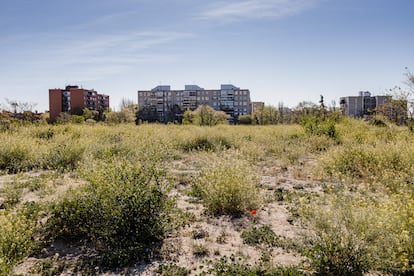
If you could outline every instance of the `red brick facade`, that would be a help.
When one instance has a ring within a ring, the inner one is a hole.
[[[87,108],[91,110],[96,110],[102,112],[109,107],[109,96],[97,93],[96,91],[84,89],[77,86],[66,86],[66,89],[49,89],[49,103],[50,119],[53,123],[61,112],[69,112],[75,108]]]

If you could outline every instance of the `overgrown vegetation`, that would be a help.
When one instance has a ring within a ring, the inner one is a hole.
[[[367,273],[411,274],[414,270],[414,149],[411,132],[406,128],[378,118],[371,122],[344,118],[338,120],[328,116],[322,119],[314,114],[306,114],[301,125],[249,126],[230,126],[220,125],[211,127],[167,125],[103,125],[99,124],[31,125],[5,124],[1,132],[0,161],[0,274],[12,274],[17,265],[30,255],[39,258],[42,252],[48,251],[53,241],[85,248],[92,259],[88,272],[95,273],[94,267],[123,267],[144,260],[151,262],[157,257],[162,263],[157,273],[168,275],[186,275],[202,269],[185,267],[174,258],[162,260],[166,240],[185,232],[189,241],[188,250],[197,262],[210,260],[202,270],[221,275],[301,275],[305,273],[316,273],[324,275],[355,275]],[[242,246],[264,250],[261,262],[231,259],[221,249],[234,243],[234,228]],[[276,249],[298,252],[302,261],[293,266],[283,267],[273,263],[271,252]],[[283,235],[269,218],[276,208],[286,208],[290,213],[277,222],[296,231],[294,238]],[[62,271],[69,268],[50,256],[43,257],[31,271]],[[204,223],[218,228],[228,217],[233,228],[221,228],[217,234],[206,228],[185,228]],[[177,198],[187,200],[180,212],[174,203]],[[192,201],[200,207],[199,213],[192,213],[188,206]],[[178,246],[169,250],[180,253],[185,250]],[[86,260],[79,260],[79,269]],[[252,219],[251,210],[258,213]]]
[[[215,215],[227,215],[238,216],[258,207],[259,203],[258,192],[255,183],[255,179],[249,171],[247,165],[242,162],[234,160],[216,160],[202,168],[200,175],[196,178],[193,184],[193,189],[194,195],[199,196],[203,201],[210,212]]]
[[[167,196],[169,186],[162,177],[162,172],[155,166],[137,166],[125,161],[108,157],[108,159],[93,165],[83,172],[88,183],[78,191],[73,193],[53,206],[49,223],[53,237],[68,240],[79,240],[86,239],[92,242],[95,248],[103,257],[103,265],[116,266],[129,264],[134,261],[147,259],[156,251],[160,244],[166,231],[173,202]]]

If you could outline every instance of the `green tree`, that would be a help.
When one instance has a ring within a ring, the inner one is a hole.
[[[248,125],[252,124],[253,120],[252,121],[252,116],[250,115],[240,115],[238,118],[238,122],[239,124]]]
[[[193,111],[189,110],[186,110],[183,115],[183,119],[182,123],[185,125],[193,124],[194,116],[194,115]]]
[[[212,108],[212,107],[205,105],[201,105],[193,112],[194,116],[193,121],[192,119],[193,124],[197,124],[201,126],[212,126],[214,125],[227,123],[230,116],[225,113],[226,112],[221,111],[217,111]]]
[[[110,124],[131,123],[132,123],[136,121],[136,119],[135,112],[130,108],[126,108],[118,112],[111,112],[111,111],[105,114],[105,122],[109,123]]]

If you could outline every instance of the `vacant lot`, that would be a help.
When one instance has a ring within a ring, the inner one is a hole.
[[[196,275],[202,274],[233,275],[296,275],[319,273],[324,275],[395,274],[414,272],[414,135],[404,128],[391,125],[379,127],[355,120],[344,119],[326,126],[321,122],[311,122],[305,127],[296,125],[258,126],[222,126],[208,127],[165,125],[60,125],[16,126],[0,132],[0,274],[49,275],[93,274]]]

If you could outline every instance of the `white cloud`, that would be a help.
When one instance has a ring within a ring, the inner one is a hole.
[[[121,34],[89,35],[79,33],[72,35],[57,33],[32,34],[24,36],[19,35],[9,41],[19,49],[19,56],[9,60],[10,65],[19,68],[25,68],[33,74],[41,74],[45,72],[55,71],[56,73],[73,72],[79,75],[86,72],[90,75],[102,76],[120,73],[140,64],[167,63],[177,61],[178,57],[166,50],[165,46],[175,42],[181,39],[186,39],[193,36],[188,33],[157,31],[152,32],[126,32]]]
[[[240,21],[248,19],[275,18],[279,18],[296,15],[314,6],[318,0],[244,0],[240,1],[228,1],[216,3],[208,7],[208,9],[201,14],[201,18],[207,19],[227,21]]]

